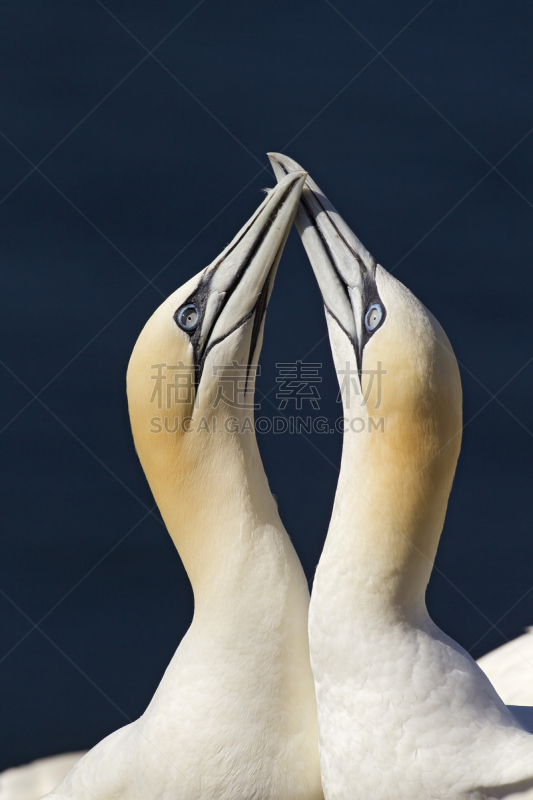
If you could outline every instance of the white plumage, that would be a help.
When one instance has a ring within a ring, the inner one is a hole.
[[[8,769],[0,774],[0,800],[36,800],[51,791],[84,754],[84,752],[62,754],[36,760],[30,763]]]
[[[508,710],[480,668],[464,650],[435,626],[427,614],[424,597],[442,527],[459,451],[462,426],[462,402],[459,370],[447,337],[437,321],[407,289],[375,262],[310,178],[303,191],[296,223],[323,293],[333,355],[339,376],[349,371],[360,390],[350,401],[343,391],[345,426],[341,469],[331,522],[313,586],[309,623],[310,650],[317,695],[322,776],[326,800],[476,800],[507,797],[533,797],[533,738]],[[278,178],[300,167],[287,156],[270,155]]]
[[[149,800],[254,800],[258,799],[317,800],[322,797],[318,757],[316,709],[307,640],[308,588],[303,569],[282,525],[262,465],[251,423],[254,383],[248,366],[256,365],[261,345],[264,315],[279,259],[294,216],[305,175],[300,172],[272,191],[242,230],[213,264],[171,295],[152,316],[137,341],[128,368],[128,403],[136,448],[159,509],[189,573],[195,596],[194,618],[144,715],[137,721],[113,733],[86,754],[48,797],[52,800]],[[220,372],[237,364],[242,366],[236,407],[219,397],[220,385],[228,398],[228,384],[219,382]],[[164,374],[159,397],[154,396],[154,379]]]
[[[353,406],[343,394],[346,427],[341,472],[329,533],[316,575],[309,625],[312,665],[317,695],[322,778],[326,800],[474,800],[533,796],[533,705],[533,631],[479,659],[480,670],[465,651],[435,626],[426,612],[424,596],[442,526],[461,440],[461,388],[455,357],[440,325],[415,297],[375,262],[315,184],[308,178],[297,223],[323,294],[333,354],[339,374],[356,374],[361,394]],[[201,359],[203,376],[215,364],[208,341],[215,343],[218,361],[257,360],[261,337],[243,322],[247,314],[257,315],[262,290],[269,294],[302,181],[301,168],[287,157],[271,154],[274,171],[284,185],[268,197],[254,217],[211,267],[180,289],[154,314],[137,343],[129,369],[128,388],[135,442],[155,496],[195,587],[196,615],[143,718],[106,738],[73,767],[49,800],[118,798],[321,798],[317,759],[315,707],[310,679],[305,625],[308,597],[303,572],[274,508],[253,436],[183,440],[173,432],[156,440],[148,432],[147,388],[152,363]],[[0,776],[0,800],[33,800],[51,787],[82,754],[66,754],[7,771]],[[207,332],[188,342],[175,336],[173,313],[206,284],[210,293],[199,317]],[[235,277],[278,203],[260,267]],[[213,391],[204,377],[204,416]],[[372,386],[377,373],[389,376],[384,386]],[[291,185],[290,202],[282,202],[282,190]],[[200,410],[190,408],[191,419],[200,420]],[[172,409],[183,419],[185,409]]]
[[[488,677],[500,696],[507,705],[533,707],[533,628],[528,628],[524,634],[517,638],[510,641],[482,657],[477,662]]]

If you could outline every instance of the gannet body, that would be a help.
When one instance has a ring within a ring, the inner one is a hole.
[[[38,759],[30,763],[10,768],[0,773],[0,800],[36,800],[53,789],[79,759],[83,756],[85,752],[74,752]]]
[[[334,359],[341,383],[345,422],[342,461],[331,523],[314,582],[309,617],[310,652],[317,694],[320,752],[324,792],[327,800],[478,800],[482,798],[533,797],[533,737],[524,730],[467,652],[438,628],[427,614],[424,597],[442,528],[459,451],[462,423],[462,393],[457,363],[447,337],[438,322],[404,286],[376,263],[310,178],[303,191],[296,223],[322,291]],[[278,179],[300,167],[290,159],[272,153],[271,158]],[[347,374],[356,382],[358,394],[340,379]]]
[[[533,707],[533,628],[529,627],[525,633],[481,657],[477,662],[491,682],[504,702],[508,705]]]
[[[319,800],[322,796],[319,771],[316,708],[307,641],[308,588],[301,564],[282,524],[264,472],[253,428],[254,370],[261,346],[264,316],[277,266],[296,210],[305,174],[297,173],[271,191],[251,219],[213,263],[170,296],[154,313],[139,337],[130,360],[127,379],[129,411],[136,448],[156,502],[191,579],[195,602],[194,617],[144,715],[136,722],[113,733],[85,755],[48,798],[56,800],[109,800],[117,798],[132,800],[263,800]]]

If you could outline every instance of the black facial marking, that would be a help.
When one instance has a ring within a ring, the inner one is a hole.
[[[251,365],[252,363],[263,320],[265,315],[268,302],[269,290],[273,272],[277,259],[277,254],[259,297],[254,308],[255,313],[251,337],[247,368],[247,372],[245,386],[245,395],[247,391]]]

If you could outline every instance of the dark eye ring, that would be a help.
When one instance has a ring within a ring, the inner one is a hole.
[[[368,309],[366,313],[364,318],[365,326],[368,332],[375,330],[381,321],[383,316],[383,312],[382,308],[380,304],[376,303],[371,305]]]
[[[194,330],[198,323],[200,314],[198,308],[193,304],[188,304],[179,309],[175,316],[178,325],[185,331],[190,332]]]

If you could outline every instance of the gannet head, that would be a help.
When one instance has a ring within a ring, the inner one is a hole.
[[[128,366],[127,385],[129,406],[135,438],[144,438],[151,428],[172,429],[172,436],[179,439],[189,432],[193,421],[204,415],[217,412],[237,415],[251,404],[249,394],[253,392],[253,368],[257,363],[261,346],[264,318],[278,264],[297,206],[305,176],[302,171],[296,171],[271,190],[254,214],[220,255],[213,262],[166,299],[147,322],[136,343]],[[237,383],[239,398],[230,406],[225,400],[232,391],[227,374],[235,364],[236,375],[230,375]]]
[[[346,459],[351,482],[386,517],[391,509],[399,531],[418,531],[417,538],[426,536],[428,528],[441,529],[460,446],[462,423],[462,395],[458,366],[447,336],[435,318],[411,292],[375,261],[309,176],[303,190],[296,223],[323,296],[332,349],[338,375],[345,417],[343,466]],[[285,155],[268,154],[278,180],[302,168]]]

